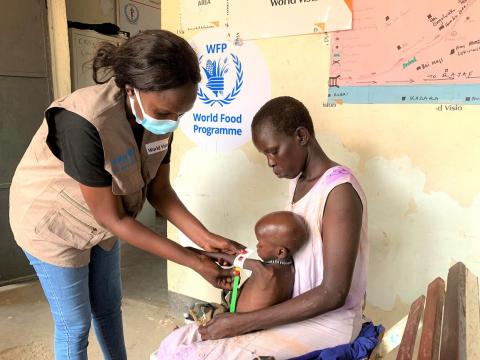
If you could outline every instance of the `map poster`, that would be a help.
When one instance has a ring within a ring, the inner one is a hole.
[[[229,31],[232,38],[245,40],[315,33],[351,29],[352,25],[352,0],[228,0],[228,21]]]
[[[480,0],[426,0],[422,1],[408,0],[401,1],[387,0],[355,0],[353,4],[353,30],[332,34],[329,85],[329,103],[382,103],[395,104],[399,103],[468,104],[480,104]]]
[[[180,13],[182,29],[185,30],[189,30],[204,29],[225,26],[227,15],[227,0],[180,0]]]

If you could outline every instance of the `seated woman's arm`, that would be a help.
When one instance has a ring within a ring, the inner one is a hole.
[[[362,221],[362,203],[356,192],[350,184],[342,184],[333,189],[330,193],[325,206],[322,224],[323,256],[324,266],[323,281],[321,285],[283,303],[254,312],[238,314],[223,314],[216,317],[205,326],[198,328],[204,340],[235,336],[254,331],[308,319],[342,307],[349,292],[358,250]]]

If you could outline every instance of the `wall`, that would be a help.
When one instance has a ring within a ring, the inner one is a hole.
[[[480,200],[478,182],[480,175],[480,147],[476,146],[480,138],[480,107],[464,106],[461,112],[436,111],[436,105],[344,105],[333,108],[323,107],[322,103],[327,97],[329,48],[323,35],[309,35],[255,41],[268,62],[272,81],[272,97],[288,94],[302,100],[311,112],[319,141],[329,156],[351,168],[363,184],[369,203],[369,235],[371,251],[370,259],[367,315],[388,325],[406,315],[409,303],[426,290],[426,285],[437,276],[446,277],[449,266],[456,261],[463,261],[476,275],[480,274],[480,224]],[[270,210],[282,208],[286,199],[286,182],[277,180],[268,168],[264,158],[258,154],[251,143],[228,153],[213,153],[200,150],[179,130],[175,135],[171,179],[179,195],[193,212],[213,231],[251,246],[255,244],[253,225],[258,218]],[[191,271],[169,262],[169,289],[195,297],[218,301],[217,292]],[[162,4],[163,27],[172,31],[178,30],[178,0],[166,0]],[[178,231],[170,225],[169,236],[178,240]],[[195,33],[188,32],[183,35],[189,40]]]
[[[67,14],[68,20],[73,21],[93,24],[98,23],[116,23],[115,0],[66,0]]]

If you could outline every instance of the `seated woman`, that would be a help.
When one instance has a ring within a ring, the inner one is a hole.
[[[315,139],[312,120],[308,111],[302,103],[290,97],[279,97],[269,101],[258,111],[252,122],[252,135],[255,148],[266,156],[268,165],[277,177],[290,179],[290,193],[287,209],[304,217],[309,227],[309,235],[306,242],[294,256],[295,268],[295,279],[292,299],[260,310],[243,313],[227,313],[216,316],[206,326],[188,325],[176,330],[162,342],[158,352],[158,359],[251,359],[258,355],[273,356],[277,359],[286,359],[312,351],[350,342],[356,338],[361,328],[363,299],[366,292],[368,255],[366,199],[361,187],[349,169],[329,159]]]

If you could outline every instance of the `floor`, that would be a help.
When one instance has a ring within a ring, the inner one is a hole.
[[[191,299],[168,292],[166,276],[166,261],[157,257],[143,252],[129,245],[124,243],[122,247],[122,276],[124,293],[123,308],[123,315],[127,352],[130,359],[149,359],[149,355],[157,348],[163,338],[170,333],[175,326],[182,323],[182,315]],[[38,282],[35,281],[19,285],[0,287],[0,360],[27,360],[53,359],[53,348],[52,344],[53,328],[48,306]],[[92,330],[90,336],[89,359],[102,359],[101,353]]]

